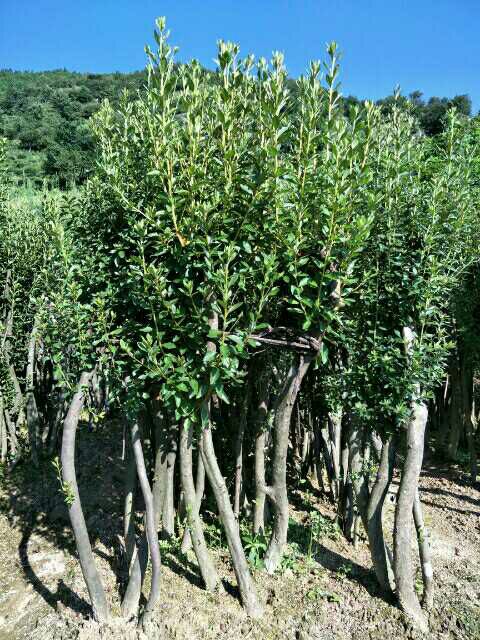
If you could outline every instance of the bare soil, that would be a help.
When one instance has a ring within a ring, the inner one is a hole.
[[[262,621],[250,621],[240,606],[234,575],[225,548],[216,545],[213,551],[224,589],[209,595],[202,588],[194,556],[183,557],[174,546],[163,545],[163,572],[160,604],[150,629],[142,630],[116,617],[111,624],[100,628],[89,620],[90,611],[86,590],[75,553],[65,505],[52,464],[46,461],[37,471],[26,463],[18,467],[11,478],[4,477],[0,484],[0,640],[145,640],[151,638],[190,640],[211,639],[228,640],[354,640],[415,639],[423,637],[413,630],[393,602],[387,602],[377,588],[365,540],[355,549],[340,536],[332,536],[333,525],[313,548],[308,559],[308,512],[318,509],[328,525],[334,516],[332,505],[312,487],[291,493],[292,522],[289,531],[293,551],[281,574],[270,576],[258,569],[254,577],[266,611]],[[426,522],[431,531],[436,587],[434,608],[430,615],[430,640],[480,640],[480,491],[469,484],[467,477],[459,468],[447,469],[427,463],[421,479],[421,493]],[[123,465],[118,439],[82,429],[79,439],[77,467],[81,494],[98,566],[115,616],[119,615],[119,597],[126,579],[121,536]],[[385,515],[386,528],[390,528],[394,511],[394,486]]]

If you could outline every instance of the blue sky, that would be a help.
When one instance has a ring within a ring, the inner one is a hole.
[[[404,93],[420,88],[425,96],[470,93],[476,112],[480,107],[480,0],[137,0],[0,0],[0,68],[40,70],[59,68],[91,72],[128,71],[143,68],[145,61],[143,45],[150,41],[155,17],[165,15],[172,34],[172,42],[180,47],[179,61],[195,57],[208,66],[212,66],[218,38],[237,41],[244,52],[268,57],[275,48],[284,52],[290,75],[296,76],[306,69],[308,61],[323,56],[326,41],[337,40],[343,53],[342,80],[344,93],[375,99],[388,94],[399,83]]]

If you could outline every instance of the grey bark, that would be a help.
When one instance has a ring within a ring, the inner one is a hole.
[[[134,552],[127,587],[121,605],[121,613],[124,618],[129,619],[137,614],[144,579],[149,558],[149,551],[146,533],[146,519],[144,518],[144,531],[140,539],[138,547]]]
[[[202,502],[205,488],[205,469],[202,458],[200,445],[199,443],[197,457],[197,465],[195,486],[196,504],[198,511],[200,512]],[[185,554],[191,549],[192,545],[190,529],[186,526],[183,536],[181,547],[181,552]]]
[[[79,419],[84,403],[85,389],[90,382],[93,371],[88,372],[82,372],[63,425],[63,432],[61,456],[63,482],[68,491],[72,493],[73,501],[69,506],[69,515],[78,552],[80,564],[90,597],[94,618],[99,622],[103,622],[109,619],[109,609],[100,576],[96,568],[80,499],[76,477],[75,464],[75,452],[76,432]]]
[[[145,505],[145,522],[146,536],[150,553],[152,566],[151,589],[142,617],[141,621],[144,625],[148,622],[152,615],[159,598],[160,586],[160,578],[161,562],[154,508],[153,497],[146,469],[138,421],[133,421],[131,428],[132,445],[136,466],[138,479]]]
[[[411,526],[412,514],[423,457],[424,434],[428,417],[427,405],[419,399],[419,388],[417,388],[411,403],[411,417],[407,423],[406,434],[406,456],[403,466],[396,507],[394,526],[394,567],[397,597],[401,608],[417,627],[426,633],[429,628],[414,588],[414,574],[411,549]],[[403,332],[407,353],[411,350],[414,338],[413,333],[409,328],[404,328]]]
[[[382,445],[378,469],[375,481],[370,493],[367,511],[367,518],[368,522],[367,529],[370,550],[373,564],[377,579],[382,589],[388,593],[392,593],[394,588],[393,579],[393,570],[390,564],[389,557],[384,537],[382,522],[382,509],[393,477],[395,457],[395,445],[392,437]]]
[[[395,513],[394,536],[394,565],[397,594],[401,607],[420,629],[426,631],[428,626],[414,589],[414,574],[411,553],[411,519],[418,483],[423,453],[423,436],[428,415],[426,406],[419,402],[413,408],[414,413],[407,426],[407,454],[403,466]]]
[[[318,425],[318,436],[322,453],[330,489],[330,500],[334,503],[338,500],[338,496],[336,492],[335,473],[333,463],[331,446],[329,446],[330,436],[328,426],[328,419],[324,425],[324,426]]]
[[[366,531],[368,531],[368,507],[370,495],[369,494],[368,479],[364,471],[364,458],[365,430],[362,424],[354,417],[352,417],[349,433],[348,443],[349,447],[349,475],[355,499],[357,510]]]
[[[340,522],[342,530],[348,541],[353,541],[355,520],[353,489],[349,472],[349,459],[348,430],[342,428],[341,449],[341,477],[339,498],[338,499],[337,518]]]
[[[235,446],[235,468],[234,491],[234,497],[233,504],[235,518],[236,518],[238,522],[240,516],[241,500],[243,492],[243,443],[248,411],[250,395],[249,390],[249,383],[247,379],[246,386],[244,397],[241,408]]]
[[[26,416],[29,435],[29,441],[31,453],[31,458],[34,465],[38,467],[39,427],[40,423],[38,410],[35,395],[34,380],[35,362],[37,331],[37,324],[35,322],[30,335],[28,353],[26,376]]]
[[[210,400],[206,399],[203,406],[203,410],[207,415],[207,424],[204,428],[201,443],[201,450],[206,473],[215,498],[219,513],[224,529],[239,589],[242,602],[249,616],[253,618],[259,618],[263,612],[263,608],[260,604],[241,541],[237,522],[234,515],[225,480],[221,473],[214,449],[211,430],[210,411]],[[209,318],[209,326],[213,329],[218,329],[218,315],[212,311]],[[215,343],[208,341],[206,350],[211,351],[216,350]]]
[[[311,363],[316,358],[314,354],[300,355],[294,357],[277,400],[276,405],[274,423],[274,444],[272,486],[265,489],[273,504],[275,517],[272,533],[264,560],[266,571],[273,574],[279,567],[287,540],[289,510],[286,477],[288,444],[292,411],[303,379]]]
[[[3,399],[0,394],[0,433],[1,451],[0,458],[3,465],[6,460],[8,453],[7,427],[4,417]]]
[[[202,452],[206,473],[213,491],[221,520],[223,525],[239,589],[242,602],[249,616],[253,618],[259,618],[263,613],[263,608],[260,604],[241,541],[238,526],[229,497],[227,486],[219,468],[213,445],[211,430],[211,426],[204,427],[202,442]]]
[[[330,412],[328,419],[330,438],[331,457],[332,463],[334,495],[336,500],[340,494],[341,472],[341,443],[342,421],[342,412],[340,408],[335,411]]]
[[[18,443],[15,426],[10,417],[8,410],[4,409],[4,419],[6,427],[8,434],[10,446],[10,451],[13,458],[14,462],[20,459],[20,457],[17,458],[17,451]]]
[[[458,453],[458,448],[462,427],[462,400],[461,377],[458,361],[456,359],[452,367],[451,384],[451,398],[449,416],[449,426],[447,450],[447,455],[452,461],[456,461]]]
[[[177,425],[169,425],[162,413],[159,402],[155,400],[154,408],[155,442],[156,446],[154,479],[152,487],[155,512],[155,520],[157,528],[161,525],[162,537],[168,538],[174,535],[175,508],[174,503],[174,476],[177,447],[178,429]]]
[[[65,406],[66,394],[63,388],[57,393],[57,400],[58,404],[56,413],[51,428],[47,451],[49,456],[56,450],[59,429],[60,427],[65,410]]]
[[[430,535],[424,521],[420,496],[417,488],[414,501],[413,510],[414,520],[417,536],[424,589],[422,599],[422,604],[424,608],[431,609],[433,602],[434,589],[433,572],[430,544]]]
[[[132,561],[136,553],[135,524],[134,520],[135,514],[135,495],[137,483],[137,475],[135,459],[133,454],[133,450],[130,443],[126,448],[125,492],[124,503],[124,534],[125,550],[128,569],[130,574],[132,567]]]
[[[258,392],[258,402],[255,415],[255,497],[253,525],[254,534],[264,533],[265,527],[265,511],[266,495],[265,488],[266,484],[265,467],[265,451],[267,442],[266,421],[268,410],[268,387],[267,378],[265,373],[259,377]]]
[[[477,480],[478,470],[478,464],[475,439],[475,425],[477,424],[475,412],[475,401],[472,399],[471,411],[468,418],[467,429],[468,444],[470,460],[470,474],[472,483],[475,484]],[[477,429],[478,431],[478,424]]]
[[[462,368],[462,384],[463,406],[463,419],[466,435],[469,454],[470,474],[472,483],[476,484],[476,479],[478,471],[477,456],[476,451],[474,431],[475,411],[473,395],[473,376],[472,369],[464,364]]]
[[[191,423],[187,428],[182,427],[180,433],[180,465],[181,479],[184,496],[186,513],[187,527],[190,532],[190,536],[203,580],[208,591],[214,591],[218,583],[218,577],[204,538],[203,527],[199,512],[200,502],[199,496],[196,493],[193,480],[192,461],[192,450],[193,426]]]

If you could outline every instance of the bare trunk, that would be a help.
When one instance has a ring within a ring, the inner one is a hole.
[[[146,534],[146,521],[144,517],[144,524],[145,530],[140,539],[138,546],[134,552],[127,587],[121,605],[121,610],[122,616],[128,620],[137,614],[144,580],[149,558],[149,552]]]
[[[14,462],[20,459],[19,456],[17,459],[17,451],[18,443],[15,426],[10,417],[9,411],[5,409],[3,414],[4,420],[8,434],[9,441],[10,445],[10,451]]]
[[[377,579],[382,589],[389,594],[393,591],[393,570],[391,566],[384,538],[382,522],[382,509],[393,477],[395,456],[395,446],[392,437],[383,444],[380,453],[379,465],[375,481],[370,494],[367,512],[368,526],[367,530],[372,560]]]
[[[162,537],[169,538],[174,535],[175,508],[174,503],[174,476],[177,448],[178,426],[168,424],[161,412],[159,402],[155,400],[155,413],[154,417],[156,450],[155,461],[155,470],[153,486],[153,497],[155,508],[155,520],[157,528],[162,524]]]
[[[469,455],[471,481],[475,484],[478,471],[477,458],[474,433],[475,410],[473,394],[473,376],[472,369],[464,365],[462,369],[463,413],[463,418],[467,440]]]
[[[199,444],[198,448],[197,459],[197,466],[195,488],[197,510],[200,512],[202,502],[205,488],[205,469],[201,453],[201,448]],[[181,552],[186,553],[191,549],[192,545],[190,530],[186,526],[183,536],[181,547]]]
[[[268,381],[265,373],[260,376],[258,387],[258,401],[255,418],[255,499],[253,525],[254,534],[264,533],[265,527],[265,507],[266,495],[265,488],[266,484],[265,467],[265,450],[267,442],[266,424],[265,424],[268,411]]]
[[[135,459],[133,454],[133,450],[131,444],[126,446],[126,459],[125,482],[124,513],[124,537],[126,557],[128,569],[130,574],[132,568],[132,564],[136,551],[135,526],[134,518],[135,514],[135,497],[137,482],[137,475]],[[130,442],[130,438],[127,440]]]
[[[321,434],[320,421],[318,417],[313,418],[313,428],[314,460],[313,460],[315,468],[316,473],[317,481],[322,492],[326,494],[326,487],[324,482],[323,473],[323,469],[324,463],[322,451],[322,438]]]
[[[203,431],[201,442],[201,450],[206,473],[213,491],[221,520],[224,528],[242,602],[249,616],[253,618],[259,618],[263,613],[263,608],[260,604],[241,541],[237,522],[235,518],[224,477],[222,476],[214,449],[211,430],[210,409],[210,401],[206,399],[202,409],[207,415],[207,424]],[[218,329],[218,315],[212,311],[209,318],[210,329]],[[207,342],[207,351],[215,351],[216,347],[213,342]]]
[[[234,514],[238,522],[240,515],[241,501],[243,490],[243,443],[249,404],[249,383],[247,379],[244,400],[242,403],[236,440],[235,447],[235,470],[234,493]]]
[[[187,527],[190,532],[190,536],[201,573],[207,590],[214,591],[218,583],[218,577],[213,563],[208,551],[203,532],[203,526],[199,513],[200,501],[196,493],[193,480],[192,461],[192,451],[193,425],[191,424],[186,428],[182,426],[180,434],[180,465],[181,479],[184,495],[187,523]]]
[[[219,513],[225,532],[239,589],[242,602],[249,616],[257,618],[263,614],[263,609],[259,602],[254,583],[252,579],[240,537],[237,523],[230,500],[226,484],[219,468],[213,445],[210,424],[204,429],[202,441],[202,452],[206,473],[213,491],[216,501]]]
[[[152,493],[148,479],[138,422],[134,421],[131,428],[132,444],[135,460],[138,478],[145,505],[145,518],[146,536],[150,552],[152,567],[151,590],[142,617],[142,623],[146,624],[152,615],[159,598],[161,561],[160,554]]]
[[[451,383],[451,398],[449,416],[449,430],[448,437],[447,454],[450,460],[456,461],[458,452],[458,447],[462,429],[462,400],[461,377],[458,360],[456,359],[452,368]]]
[[[272,482],[272,486],[267,488],[267,492],[272,501],[274,507],[275,517],[272,533],[265,557],[265,568],[270,573],[274,573],[279,567],[287,539],[289,510],[286,479],[288,443],[292,411],[303,379],[315,355],[311,354],[296,356],[295,354],[276,404],[274,424],[274,450]]]
[[[0,394],[0,431],[1,451],[0,458],[3,465],[6,461],[8,453],[7,427],[4,417],[3,403],[3,399]]]
[[[475,410],[475,402],[472,398],[471,412],[468,418],[467,427],[468,446],[469,450],[470,464],[470,470],[471,480],[474,485],[477,481],[478,469],[478,465],[476,448],[475,437],[475,427],[476,423]],[[477,429],[478,431],[478,424]]]
[[[324,426],[318,425],[318,436],[320,443],[322,453],[330,489],[330,500],[334,503],[338,500],[338,496],[336,492],[337,487],[335,480],[335,474],[332,455],[332,451],[329,445],[330,437],[328,426],[328,420]]]
[[[109,609],[101,580],[96,568],[79,495],[75,467],[75,450],[76,432],[79,419],[83,407],[85,389],[89,383],[93,372],[83,372],[81,376],[64,422],[61,457],[63,483],[69,499],[69,513],[82,571],[90,597],[94,618],[101,623],[109,619]]]
[[[337,518],[341,526],[343,532],[348,541],[353,541],[355,520],[354,507],[353,490],[349,473],[349,455],[348,434],[347,429],[342,429],[341,440],[341,476],[340,489],[337,506]]]
[[[31,332],[29,343],[26,377],[26,414],[29,437],[29,441],[31,452],[31,458],[34,465],[38,466],[39,425],[39,415],[34,390],[34,381],[35,361],[37,330],[36,322]]]
[[[48,444],[48,455],[51,455],[55,451],[57,444],[59,430],[65,410],[65,403],[66,395],[64,390],[62,389],[57,396],[58,407],[54,418],[50,433],[50,438]]]
[[[394,568],[397,594],[401,608],[414,622],[421,629],[426,632],[428,628],[427,622],[421,609],[414,587],[414,575],[411,551],[411,520],[423,455],[423,440],[428,414],[426,405],[419,401],[414,401],[412,408],[413,415],[407,426],[407,453],[403,467],[396,508],[394,530]]]
[[[342,422],[342,411],[338,409],[329,414],[328,418],[331,447],[331,454],[333,473],[334,495],[337,499],[340,493],[341,473],[341,469],[340,465],[341,461],[341,444]]]
[[[348,446],[349,444],[349,475],[356,503],[358,513],[366,531],[368,531],[368,512],[369,494],[368,479],[365,474],[364,469],[364,460],[365,430],[362,424],[354,417],[352,417],[349,433]],[[355,522],[354,524],[354,534],[355,532]]]
[[[419,492],[417,488],[415,495],[413,509],[413,513],[417,536],[424,588],[422,600],[422,605],[427,609],[431,609],[433,602],[434,589],[433,572],[429,539],[430,535],[428,530],[425,526]]]

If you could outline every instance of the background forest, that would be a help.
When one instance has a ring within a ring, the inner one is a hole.
[[[28,182],[37,187],[47,178],[63,187],[71,182],[83,183],[94,167],[94,142],[88,123],[89,118],[98,111],[104,99],[108,99],[116,106],[123,91],[127,89],[133,95],[146,84],[146,72],[101,74],[84,74],[60,70],[40,72],[20,72],[8,70],[0,70],[0,135],[8,139],[7,156],[9,175],[15,184],[24,184]],[[455,106],[460,114],[471,116],[471,101],[468,95],[459,95],[452,98],[438,97],[424,99],[421,91],[415,91],[409,97],[420,126],[427,135],[435,135],[443,130],[445,116],[450,106]],[[360,102],[355,96],[348,96],[343,99],[345,110]],[[393,96],[389,96],[378,102],[387,110],[392,103]],[[288,80],[289,87],[295,91],[295,80]]]

